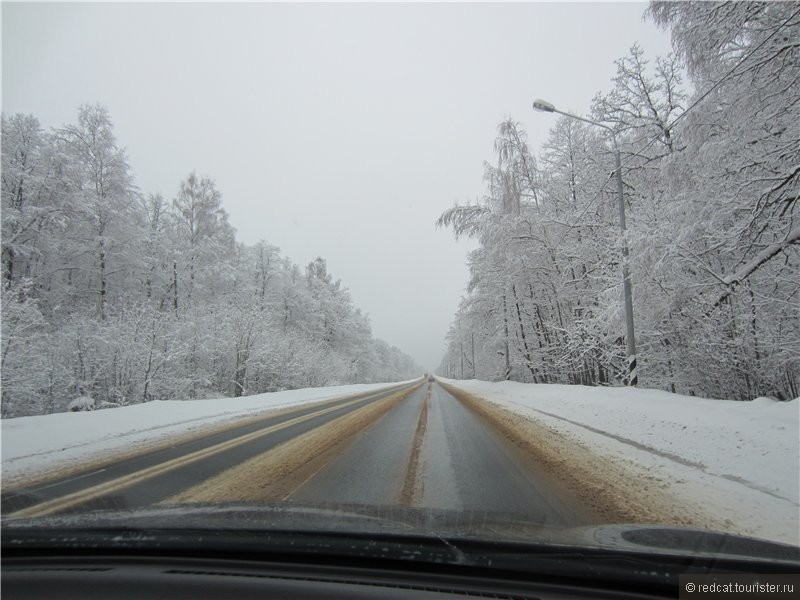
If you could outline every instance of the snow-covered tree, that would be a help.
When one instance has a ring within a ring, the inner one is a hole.
[[[348,290],[328,273],[324,258],[316,259],[304,272],[266,241],[251,247],[237,243],[214,180],[191,173],[182,183],[172,203],[158,193],[139,194],[123,150],[117,145],[110,116],[102,106],[81,106],[77,121],[45,133],[34,116],[23,115],[2,116],[2,180],[2,417],[10,417],[82,408],[110,407],[157,399],[232,396],[308,386],[410,379],[422,372],[407,355],[372,337],[368,318],[356,307]]]
[[[596,95],[590,117],[609,126],[621,151],[641,383],[685,393],[741,399],[764,395],[793,399],[800,391],[800,236],[798,208],[800,149],[800,11],[791,3],[653,2],[648,12],[658,24],[671,29],[676,54],[650,61],[637,45],[619,61],[609,92]],[[556,121],[537,161],[529,157],[524,134],[511,120],[500,124],[496,146],[497,166],[485,166],[487,193],[480,203],[449,209],[438,223],[480,240],[480,247],[470,255],[471,280],[448,337],[448,349],[439,369],[452,376],[471,376],[571,383],[620,383],[624,370],[620,237],[616,213],[611,140],[603,130],[565,117]],[[471,348],[475,335],[481,339],[473,362]],[[691,91],[682,85],[687,73]]]

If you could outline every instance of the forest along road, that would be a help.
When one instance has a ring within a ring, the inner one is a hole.
[[[136,457],[83,474],[3,493],[2,504],[4,516],[19,517],[82,512],[99,509],[133,508],[201,502],[285,502],[301,504],[353,504],[437,508],[496,513],[543,525],[579,525],[588,521],[579,503],[572,499],[542,470],[477,414],[437,383],[418,383],[408,386],[343,399],[288,413],[173,448]]]

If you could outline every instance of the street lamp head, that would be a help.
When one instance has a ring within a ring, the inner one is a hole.
[[[538,111],[547,112],[555,112],[555,106],[548,102],[540,99],[536,99],[533,103],[533,108]]]

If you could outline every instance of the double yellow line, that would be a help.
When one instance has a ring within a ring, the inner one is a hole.
[[[353,400],[294,418],[284,422],[190,453],[109,481],[10,513],[7,517],[14,518],[37,517],[49,515],[81,504],[163,474],[171,470],[200,461],[208,457],[273,433],[343,408],[362,402],[371,396],[362,395]],[[386,394],[390,390],[382,390],[374,395]]]

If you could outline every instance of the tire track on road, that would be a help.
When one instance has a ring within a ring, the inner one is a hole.
[[[403,506],[411,506],[414,502],[419,500],[424,492],[424,480],[421,475],[420,458],[421,451],[427,427],[428,413],[428,406],[431,395],[431,385],[429,382],[426,396],[422,404],[419,417],[415,431],[412,450],[406,470],[404,484],[400,498],[400,504]]]

